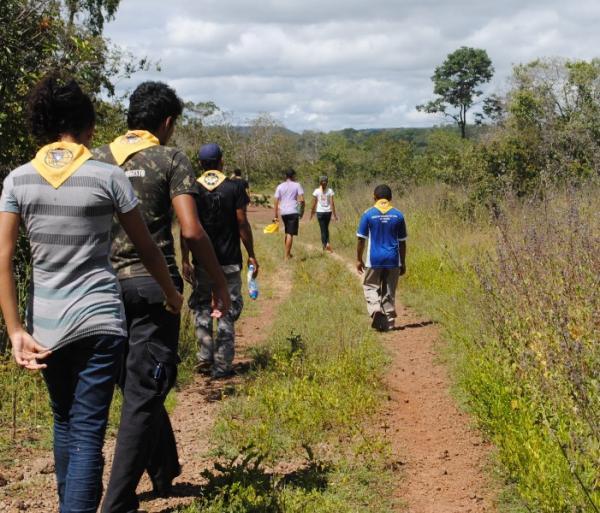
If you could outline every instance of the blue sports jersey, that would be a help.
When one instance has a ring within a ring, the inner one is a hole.
[[[357,232],[357,236],[368,241],[366,262],[365,267],[384,269],[400,267],[399,242],[407,239],[406,223],[402,212],[392,207],[387,200],[379,200],[373,207],[365,211],[360,220]]]

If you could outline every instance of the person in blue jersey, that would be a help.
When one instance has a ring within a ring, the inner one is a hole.
[[[395,303],[395,293],[399,277],[406,273],[406,245],[407,233],[404,214],[391,205],[392,191],[388,185],[378,185],[374,191],[374,206],[365,211],[360,220],[357,232],[358,241],[357,246],[357,269],[360,274],[364,274],[363,287],[368,312],[372,319],[372,327],[379,331],[386,331],[394,326],[396,316]],[[365,244],[367,248],[366,262],[364,259]]]

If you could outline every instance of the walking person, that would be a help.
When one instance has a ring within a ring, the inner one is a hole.
[[[250,192],[249,183],[247,179],[242,176],[242,170],[238,168],[235,168],[231,176],[231,179],[239,182],[242,186],[245,191],[246,194],[248,199],[248,203],[250,203]]]
[[[61,82],[56,76],[48,76],[35,87],[29,101],[31,129],[34,136],[47,144],[39,150],[34,160],[12,171],[4,181],[0,206],[0,304],[17,364],[31,370],[41,369],[48,389],[54,420],[54,454],[60,513],[95,513],[101,499],[103,462],[102,449],[118,361],[125,344],[127,331],[118,280],[109,261],[111,224],[115,213],[139,255],[142,263],[158,284],[158,293],[172,316],[180,311],[183,298],[171,280],[164,256],[151,238],[139,210],[137,197],[121,168],[95,161],[87,147],[93,134],[95,115],[91,100],[74,81]],[[32,263],[32,291],[29,300],[27,331],[23,328],[18,312],[12,262],[21,220],[31,245]]]
[[[235,350],[235,323],[241,315],[243,304],[241,272],[243,267],[243,262],[240,241],[244,246],[248,255],[248,264],[254,267],[254,278],[260,269],[254,251],[252,230],[247,218],[246,209],[248,202],[245,188],[240,180],[229,179],[223,173],[223,160],[221,148],[217,144],[211,143],[202,146],[199,151],[199,159],[204,173],[198,178],[199,190],[197,205],[200,219],[213,245],[219,262],[225,275],[231,302],[231,308],[216,320],[217,326],[216,334],[213,334],[214,319],[211,315],[211,302],[214,286],[202,265],[194,258],[192,267],[189,260],[189,251],[184,240],[182,244],[182,265],[185,277],[193,286],[188,305],[194,315],[196,332],[199,345],[197,356],[200,371],[210,372],[212,379],[226,378],[233,374],[232,366]]]
[[[299,223],[304,214],[305,205],[304,192],[303,188],[296,180],[296,174],[294,169],[290,168],[285,173],[286,180],[277,186],[275,193],[274,219],[277,223],[280,215],[283,222],[285,231],[284,246],[284,259],[289,260],[293,256],[291,252],[293,243],[293,237],[298,235]]]
[[[328,187],[328,176],[321,176],[319,180],[320,186],[313,191],[313,202],[311,210],[310,220],[312,220],[316,211],[317,220],[319,224],[323,249],[331,252],[333,251],[330,242],[329,225],[332,218],[337,221],[337,217],[334,198],[334,191]]]
[[[170,495],[173,479],[181,473],[174,433],[164,405],[168,392],[174,385],[177,372],[180,317],[165,311],[156,283],[141,265],[139,255],[119,225],[113,228],[114,237],[111,259],[119,277],[123,294],[129,338],[124,366],[117,381],[123,392],[123,404],[111,474],[102,507],[102,513],[136,513],[139,503],[135,490],[145,469],[149,473],[156,496]],[[94,150],[94,154],[99,160],[118,165],[123,169],[139,199],[144,218],[153,238],[164,254],[172,277],[180,289],[184,284],[177,268],[172,230],[174,210],[178,219],[182,236],[195,257],[203,266],[215,284],[216,315],[228,310],[230,302],[225,279],[207,235],[199,222],[195,198],[198,192],[191,163],[182,151],[166,146],[173,132],[176,121],[182,112],[182,103],[173,89],[161,82],[144,82],[137,87],[130,98],[127,120],[129,131],[108,145]]]
[[[396,316],[395,303],[395,293],[399,277],[406,273],[406,244],[407,234],[405,220],[403,214],[391,205],[392,191],[388,185],[378,185],[374,191],[375,205],[363,213],[357,231],[358,240],[357,247],[357,269],[360,274],[364,273],[363,288],[368,312],[372,319],[372,327],[379,331],[386,331],[394,326]],[[362,261],[366,242],[368,240],[368,246],[366,262]]]

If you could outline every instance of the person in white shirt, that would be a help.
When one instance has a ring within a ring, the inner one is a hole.
[[[313,202],[310,219],[312,220],[316,212],[317,219],[319,223],[321,234],[321,240],[324,250],[331,252],[333,251],[330,243],[329,226],[332,217],[337,221],[337,217],[334,199],[334,191],[328,187],[328,176],[321,176],[319,180],[320,185],[313,193]]]

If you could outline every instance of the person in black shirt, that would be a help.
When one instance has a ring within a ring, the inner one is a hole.
[[[243,178],[242,174],[242,170],[238,168],[235,168],[230,179],[239,181],[240,184],[242,184],[248,198],[248,202],[250,202],[250,196],[249,183],[247,179]]]
[[[226,278],[231,300],[231,307],[227,313],[217,320],[217,333],[213,338],[213,319],[211,315],[211,304],[214,285],[203,267],[194,259],[190,265],[188,249],[182,241],[182,264],[184,276],[194,287],[188,303],[194,314],[196,333],[199,344],[198,360],[200,371],[210,371],[212,377],[216,379],[231,375],[234,355],[235,322],[240,316],[243,306],[243,299],[241,291],[241,272],[243,264],[240,239],[248,254],[248,265],[254,265],[254,277],[258,272],[259,266],[254,253],[252,230],[247,218],[246,209],[248,198],[246,191],[241,181],[228,179],[222,172],[223,166],[222,151],[216,143],[203,145],[199,152],[199,157],[204,173],[198,178],[199,190],[197,201],[197,208],[200,220],[210,238]]]

